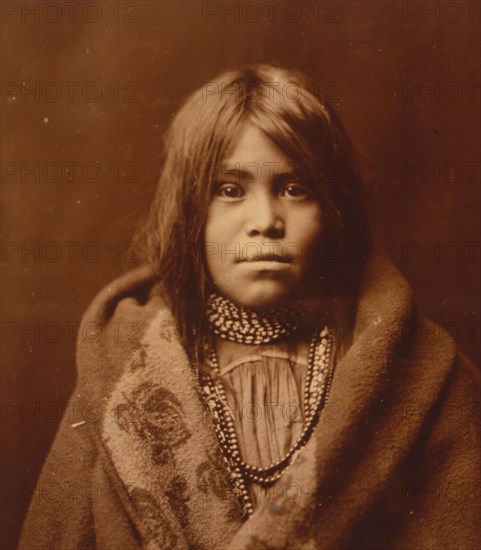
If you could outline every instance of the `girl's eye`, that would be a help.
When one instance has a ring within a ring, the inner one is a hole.
[[[235,200],[240,198],[243,196],[243,192],[241,188],[237,185],[228,183],[223,185],[218,186],[215,191],[215,195],[216,195],[224,199],[231,200]]]
[[[283,193],[289,198],[296,199],[300,200],[311,196],[313,194],[307,188],[299,184],[294,183],[290,183],[284,187]]]

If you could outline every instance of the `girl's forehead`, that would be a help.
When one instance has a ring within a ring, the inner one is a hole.
[[[252,123],[245,122],[227,149],[225,154],[221,162],[222,168],[235,167],[238,165],[245,166],[250,164],[255,165],[275,166],[294,164],[293,160],[282,151],[265,133]]]

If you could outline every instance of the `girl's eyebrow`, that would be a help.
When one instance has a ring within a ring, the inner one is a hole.
[[[257,174],[253,171],[243,169],[235,168],[229,169],[221,169],[218,175],[218,179],[223,179],[226,177],[232,177],[236,180],[247,179],[251,180],[256,178]]]
[[[253,169],[234,168],[226,169],[221,169],[216,180],[221,181],[227,177],[231,177],[236,180],[248,180],[253,181],[258,179],[260,175],[260,171],[261,167],[259,166],[257,170]],[[274,173],[272,178],[274,182],[278,181],[282,182],[290,178],[299,178],[299,170],[297,170],[293,167],[290,167],[279,172]],[[269,169],[266,165],[263,169],[270,173]]]

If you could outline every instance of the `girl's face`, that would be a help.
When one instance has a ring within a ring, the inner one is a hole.
[[[205,254],[210,277],[220,293],[240,305],[259,310],[279,306],[292,297],[312,271],[314,252],[319,242],[323,225],[320,205],[310,190],[301,184],[297,175],[301,171],[277,146],[252,124],[246,123],[242,129],[237,140],[228,151],[216,176],[213,194],[207,215],[204,237]]]

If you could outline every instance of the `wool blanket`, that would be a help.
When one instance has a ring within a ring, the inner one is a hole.
[[[327,406],[306,446],[248,520],[241,520],[241,509],[224,467],[213,424],[199,396],[197,382],[156,279],[147,267],[139,267],[117,279],[102,290],[87,310],[78,335],[76,387],[45,464],[31,502],[20,544],[20,550],[64,550],[257,549],[261,550],[308,549],[473,549],[481,547],[479,411],[479,374],[440,327],[418,316],[409,285],[383,253],[372,253],[362,282],[352,345],[336,367]]]

